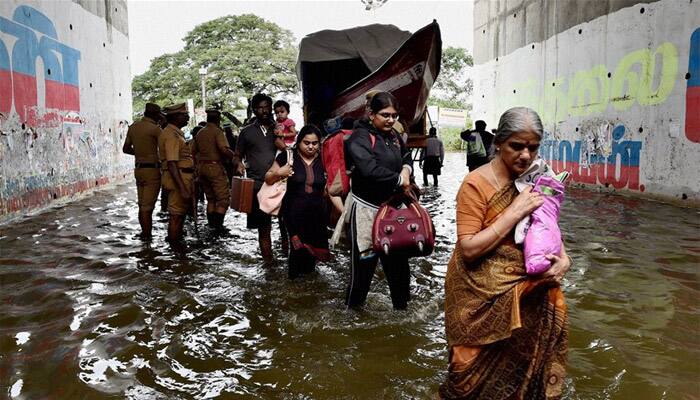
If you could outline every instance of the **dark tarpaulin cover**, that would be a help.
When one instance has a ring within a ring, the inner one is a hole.
[[[392,25],[373,24],[344,30],[325,30],[308,35],[301,40],[297,65],[297,74],[301,84],[307,114],[306,118],[307,122],[319,123],[328,114],[332,100],[341,92],[367,76],[378,68],[394,54],[407,39],[411,37],[411,33],[399,29]]]
[[[351,28],[344,30],[325,30],[313,33],[303,38],[300,44],[297,67],[303,62],[318,62],[343,60],[360,58],[371,73],[378,68],[411,36],[410,32],[401,30],[393,25],[373,24],[367,26]],[[299,75],[300,81],[303,76]],[[301,68],[297,68],[298,73]]]

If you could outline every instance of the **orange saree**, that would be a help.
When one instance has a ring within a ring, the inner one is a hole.
[[[468,265],[464,261],[458,243],[449,262],[445,285],[445,316],[446,332],[451,361],[446,381],[441,385],[439,393],[442,399],[556,399],[561,397],[565,372],[568,337],[566,307],[561,289],[553,283],[529,279],[525,271],[522,247],[513,243],[513,233],[511,233],[490,253]],[[483,204],[479,230],[489,227],[518,195],[513,184],[493,194],[483,190],[471,191],[471,195],[488,194],[474,201]],[[487,182],[483,179],[471,179],[472,188]],[[467,199],[458,196],[458,201]],[[458,215],[458,232],[460,219]]]

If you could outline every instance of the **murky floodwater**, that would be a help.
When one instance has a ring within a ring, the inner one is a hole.
[[[358,312],[345,310],[341,300],[348,268],[347,256],[341,254],[334,263],[320,266],[316,275],[302,281],[288,282],[284,263],[272,269],[262,268],[255,233],[238,229],[246,223],[243,216],[229,211],[225,224],[232,229],[229,237],[211,238],[203,227],[197,242],[191,224],[188,233],[189,254],[175,253],[164,243],[165,219],[156,217],[155,239],[150,245],[135,239],[138,229],[134,189],[126,184],[0,229],[0,397],[27,399],[96,399],[105,398],[162,399],[194,398],[325,399],[430,398],[443,378],[446,356],[443,322],[443,282],[454,239],[454,196],[463,176],[463,155],[450,153],[439,190],[430,189],[425,197],[439,234],[433,257],[412,260],[412,301],[407,312],[393,312],[384,278],[374,282],[365,310]],[[571,324],[567,399],[700,399],[700,303],[699,299],[700,217],[697,211],[656,203],[571,189],[561,223],[575,264],[565,280]]]

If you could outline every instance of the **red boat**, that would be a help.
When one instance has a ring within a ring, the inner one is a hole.
[[[439,25],[434,21],[412,35],[391,25],[372,25],[340,31],[321,31],[308,35],[301,41],[297,70],[302,86],[305,118],[308,123],[320,124],[326,119],[338,116],[360,118],[365,115],[365,95],[370,89],[388,91],[396,96],[401,106],[400,121],[411,134],[424,135],[426,130],[425,112],[430,90],[439,73],[442,44]]]

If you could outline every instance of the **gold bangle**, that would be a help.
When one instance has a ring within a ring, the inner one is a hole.
[[[495,227],[495,223],[490,226],[494,232],[497,236],[499,238],[503,238],[504,236],[500,234],[496,228]]]

